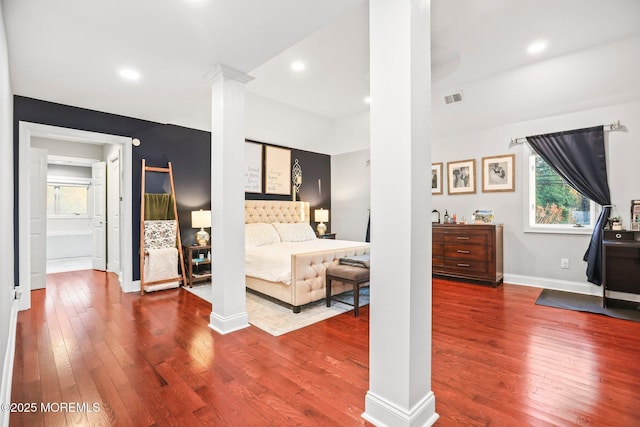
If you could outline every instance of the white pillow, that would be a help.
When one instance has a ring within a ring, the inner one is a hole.
[[[245,224],[245,246],[261,246],[281,242],[280,236],[276,230],[271,224],[265,223],[251,223],[249,224]]]
[[[313,240],[317,238],[311,226],[307,223],[273,223],[274,226],[283,242],[295,242]]]

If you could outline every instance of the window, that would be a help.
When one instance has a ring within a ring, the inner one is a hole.
[[[47,184],[47,214],[49,217],[56,216],[82,216],[87,217],[89,214],[89,184],[82,182],[52,182],[50,180]]]
[[[583,196],[567,184],[540,156],[529,150],[528,163],[526,170],[529,186],[527,194],[527,220],[525,231],[534,232],[543,232],[591,234],[597,218],[596,204]]]

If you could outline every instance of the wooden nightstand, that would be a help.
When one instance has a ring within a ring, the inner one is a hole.
[[[336,239],[336,233],[326,233],[322,235],[318,235],[316,232],[317,237],[320,239]]]
[[[194,283],[211,280],[211,260],[207,257],[211,250],[211,245],[183,245],[183,253],[185,264],[185,268],[184,266],[188,286],[192,287]]]

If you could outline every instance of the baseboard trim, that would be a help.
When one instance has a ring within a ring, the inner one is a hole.
[[[435,411],[435,396],[431,390],[420,401],[407,411],[407,410],[383,398],[372,391],[368,391],[365,398],[365,412],[361,415],[363,419],[379,427],[416,427],[418,426],[423,427],[432,426],[440,416]]]
[[[547,278],[510,274],[504,274],[504,283],[527,286],[571,292],[589,295],[602,296],[602,287],[586,282],[581,282],[569,281]]]
[[[249,327],[248,316],[247,311],[230,316],[224,317],[212,312],[210,316],[210,322],[209,327],[220,334],[226,334]]]
[[[17,326],[17,320],[19,308],[19,300],[14,299],[12,303],[9,323],[9,327],[6,351],[4,358],[4,362],[2,370],[2,377],[0,388],[0,402],[4,403],[11,402],[11,392],[15,354]],[[4,427],[10,426],[9,425],[11,411],[0,411],[0,425]]]
[[[134,280],[136,281],[131,281],[127,283],[121,281],[122,285],[122,291],[126,293],[136,292],[140,292],[140,280]]]

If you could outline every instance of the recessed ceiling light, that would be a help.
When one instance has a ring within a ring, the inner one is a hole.
[[[303,62],[299,61],[296,61],[291,64],[291,69],[294,71],[299,72],[303,71],[306,67],[306,66]]]
[[[370,104],[371,102],[371,98],[370,96],[366,96],[364,99],[364,101],[366,104]]]
[[[121,69],[119,73],[121,77],[127,80],[136,81],[134,80],[139,80],[141,76],[140,73],[132,69]]]
[[[544,51],[547,47],[547,43],[544,41],[538,41],[531,43],[527,49],[527,52],[532,55],[538,54]]]

